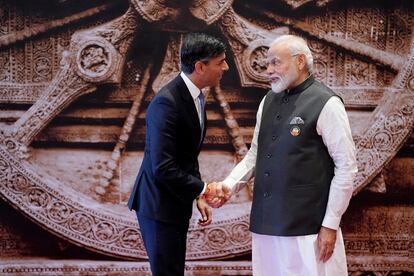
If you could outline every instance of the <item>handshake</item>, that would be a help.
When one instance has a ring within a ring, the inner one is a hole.
[[[202,196],[210,206],[214,208],[218,208],[222,206],[230,197],[231,193],[230,189],[223,183],[221,182],[211,182],[207,184],[206,189]]]

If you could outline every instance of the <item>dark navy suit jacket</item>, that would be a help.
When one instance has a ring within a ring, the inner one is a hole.
[[[200,179],[198,156],[206,128],[202,132],[194,101],[182,77],[178,76],[161,89],[151,102],[146,112],[146,140],[144,158],[138,174],[128,203],[128,207],[137,211],[138,215],[142,215],[151,219],[167,222],[185,222],[191,217],[193,200],[203,191],[204,183]],[[204,111],[204,122],[206,122],[206,115]]]

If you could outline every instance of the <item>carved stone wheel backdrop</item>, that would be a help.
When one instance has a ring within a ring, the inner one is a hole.
[[[376,106],[361,130],[353,129],[357,152],[359,170],[355,184],[355,194],[372,182],[382,169],[395,155],[412,131],[414,102],[414,63],[413,22],[412,12],[396,8],[394,13],[384,15],[375,7],[360,7],[365,13],[377,16],[370,19],[359,17],[361,13],[350,5],[331,11],[327,8],[336,1],[279,1],[284,13],[247,4],[251,1],[201,0],[188,1],[180,6],[174,1],[146,1],[130,0],[130,7],[123,16],[107,23],[74,33],[67,51],[63,52],[59,71],[32,107],[12,125],[0,130],[0,192],[4,199],[46,230],[71,242],[104,254],[125,258],[146,258],[135,215],[122,205],[94,200],[38,168],[30,160],[30,145],[37,135],[63,110],[82,95],[95,92],[103,84],[120,84],[125,71],[124,66],[130,48],[148,26],[170,32],[169,41],[165,51],[164,63],[156,77],[151,75],[151,65],[140,73],[137,93],[109,161],[104,164],[105,168],[101,183],[95,188],[98,194],[105,195],[115,182],[119,181],[118,170],[123,151],[128,140],[147,91],[155,91],[179,72],[177,55],[183,31],[213,29],[222,34],[230,47],[228,55],[233,56],[240,82],[237,89],[244,87],[269,88],[265,78],[264,56],[269,42],[282,33],[297,33],[310,40],[310,45],[315,55],[315,75],[340,94],[344,99],[349,110],[359,106]],[[200,229],[193,220],[190,227],[187,258],[193,260],[227,257],[247,253],[251,248],[248,229],[250,204],[234,202],[216,211],[213,225]],[[240,159],[246,151],[246,146],[235,117],[226,100],[226,93],[218,87],[211,90],[211,99],[219,103],[233,146],[236,159]],[[247,10],[265,20],[254,24],[236,12],[236,8],[242,12]],[[299,16],[309,3],[316,4],[313,15]],[[380,81],[376,76],[382,74],[386,76]],[[365,85],[374,81],[379,81],[370,87]],[[3,46],[10,42],[1,40]]]

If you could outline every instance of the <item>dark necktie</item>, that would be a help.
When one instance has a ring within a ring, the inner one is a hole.
[[[205,97],[203,93],[201,91],[198,97],[200,102],[200,116],[201,114],[200,119],[201,117],[200,123],[201,129],[203,132],[204,126],[204,118],[205,102]]]
[[[202,142],[202,141],[205,122],[204,123],[204,118],[205,102],[205,98],[204,94],[200,91],[200,93],[198,97],[200,102],[200,119],[201,117],[200,124],[201,131],[200,140],[200,146]]]

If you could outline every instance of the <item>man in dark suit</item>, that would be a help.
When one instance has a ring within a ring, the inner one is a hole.
[[[197,158],[205,135],[206,125],[205,99],[201,89],[218,85],[223,73],[229,69],[225,59],[225,47],[224,43],[213,37],[203,34],[189,34],[184,38],[181,50],[181,74],[174,79],[161,89],[151,102],[146,113],[146,141],[144,158],[128,203],[129,208],[136,210],[137,216],[146,250],[148,255],[153,275],[184,275],[186,244],[186,238],[194,199],[197,199],[197,206],[202,216],[200,225],[207,225],[211,223],[211,209],[201,196],[216,193],[217,189],[213,184],[206,184],[201,180]]]

